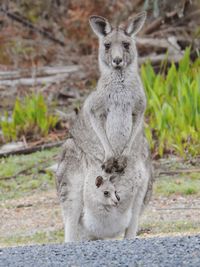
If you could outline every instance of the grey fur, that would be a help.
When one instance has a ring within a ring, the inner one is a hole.
[[[106,19],[96,16],[90,17],[90,25],[99,38],[99,65],[101,73],[96,90],[92,92],[86,100],[80,113],[71,130],[71,138],[66,141],[57,171],[57,189],[62,208],[65,227],[65,242],[71,241],[101,239],[108,237],[114,237],[121,233],[125,233],[125,238],[134,238],[137,232],[139,216],[144,204],[148,203],[152,190],[153,179],[150,155],[147,142],[144,133],[143,124],[146,101],[144,90],[138,73],[137,52],[134,36],[142,28],[146,15],[143,11],[136,18],[131,20],[126,28],[117,27],[113,28]],[[100,193],[100,189],[95,186],[95,178],[101,174],[105,181],[104,187],[111,188],[118,193],[120,200],[117,206],[109,205]],[[111,175],[117,176],[113,183],[109,180]]]

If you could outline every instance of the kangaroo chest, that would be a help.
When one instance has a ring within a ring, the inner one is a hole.
[[[132,119],[133,101],[134,97],[131,91],[132,90],[127,90],[123,88],[116,88],[118,89],[112,91],[108,93],[108,98],[106,114],[106,124],[105,126],[107,137],[115,153],[120,154],[127,143],[130,137],[132,128]]]

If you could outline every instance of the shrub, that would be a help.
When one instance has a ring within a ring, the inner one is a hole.
[[[173,62],[166,75],[162,72],[158,74],[155,73],[150,63],[143,65],[141,69],[142,78],[148,99],[148,107],[146,113],[147,121],[146,130],[146,134],[153,151],[162,156],[164,152],[175,152],[182,156],[186,156],[189,154],[194,156],[200,154],[200,74],[200,57],[193,64],[190,60],[190,49],[187,48],[184,55],[177,68]]]
[[[20,101],[17,97],[15,104],[14,109],[12,113],[11,120],[9,117],[7,112],[5,112],[5,117],[0,123],[5,141],[9,141],[18,139],[24,135],[28,139],[32,139],[37,138],[41,136],[46,136],[56,125],[58,121],[57,117],[49,114],[47,106],[42,95],[40,94],[33,94],[30,96],[26,96],[24,101]]]

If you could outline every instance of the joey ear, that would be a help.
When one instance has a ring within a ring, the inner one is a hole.
[[[145,12],[138,13],[134,18],[130,19],[130,20],[126,29],[125,30],[126,33],[131,36],[131,35],[135,35],[140,31],[143,26],[146,19],[146,12],[144,11]]]
[[[99,37],[105,36],[109,33],[111,32],[112,28],[112,27],[108,21],[104,18],[100,16],[98,16],[94,15],[90,17],[89,22],[91,27],[95,34]]]
[[[97,176],[96,179],[95,183],[98,188],[103,184],[103,177],[101,176]]]

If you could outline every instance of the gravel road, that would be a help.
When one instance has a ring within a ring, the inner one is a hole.
[[[97,241],[77,243],[62,244],[20,247],[12,248],[6,248],[0,249],[0,267],[20,267],[24,266],[31,267],[65,267],[69,266],[74,267],[84,266],[101,267],[105,266],[112,267],[120,266],[141,267],[158,267],[156,266],[165,267],[200,267],[200,235],[196,236],[172,237],[129,240],[115,241]]]

